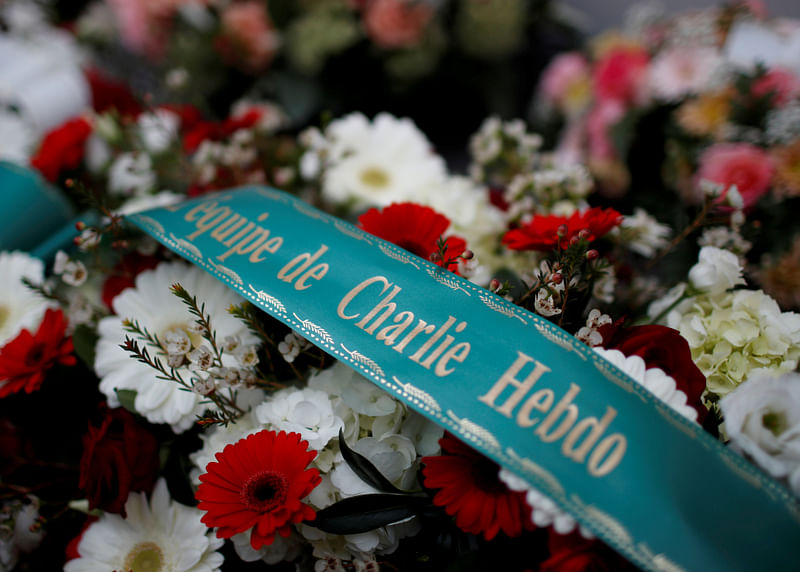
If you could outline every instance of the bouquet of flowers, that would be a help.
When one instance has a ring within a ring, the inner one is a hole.
[[[744,182],[705,176],[676,208],[684,214],[669,225],[658,221],[632,191],[626,204],[596,193],[590,169],[542,150],[543,139],[522,121],[488,117],[468,142],[470,163],[465,174],[451,169],[412,120],[383,112],[371,117],[358,111],[297,129],[280,105],[255,97],[239,100],[216,120],[188,103],[158,105],[98,76],[91,82],[93,107],[45,134],[27,163],[81,212],[77,222],[28,251],[0,251],[0,405],[2,409],[0,563],[3,569],[211,571],[273,567],[277,570],[481,570],[496,565],[508,570],[633,569],[633,565],[594,535],[599,530],[619,549],[614,526],[584,526],[559,501],[423,415],[408,402],[374,384],[352,362],[369,365],[366,355],[323,352],[324,329],[297,316],[294,329],[262,309],[282,303],[261,290],[255,304],[226,285],[235,272],[215,262],[216,277],[182,259],[201,235],[231,249],[226,252],[259,261],[280,249],[282,238],[269,233],[265,215],[236,214],[215,202],[247,185],[269,185],[358,226],[348,233],[380,240],[401,264],[423,265],[455,293],[468,285],[490,310],[522,319],[517,306],[562,329],[541,326],[540,333],[564,332],[560,345],[583,344],[582,351],[625,373],[686,432],[707,432],[781,483],[755,479],[789,507],[800,492],[800,375],[800,316],[756,286],[768,273],[748,265],[777,213],[749,199]],[[190,197],[205,202],[193,203],[191,236],[158,242],[127,219],[179,208]],[[414,313],[401,311],[391,323],[380,317],[368,332],[384,345],[406,346]],[[681,569],[664,556],[639,550],[624,555],[641,567]],[[553,392],[524,404],[526,415],[552,407]],[[309,255],[308,269],[296,289],[328,272]],[[766,116],[785,107],[770,88],[762,96]],[[779,262],[771,270],[775,282],[792,280],[793,266]],[[438,351],[452,362],[464,361],[463,344]],[[0,174],[12,183],[15,170],[2,164]]]

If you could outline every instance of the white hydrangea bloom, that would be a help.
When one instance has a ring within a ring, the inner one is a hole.
[[[141,569],[168,570],[175,572],[217,572],[223,563],[223,556],[217,552],[225,541],[215,536],[212,531],[201,522],[202,511],[175,502],[170,498],[165,480],[159,479],[149,502],[144,493],[131,492],[125,504],[127,518],[106,512],[84,532],[78,547],[80,557],[66,562],[64,572],[107,572],[111,570],[136,570]]]
[[[800,468],[800,374],[790,373],[778,377],[755,375],[740,385],[719,402],[725,421],[725,429],[734,449],[745,454],[772,476],[778,478],[788,478],[795,494],[800,495],[800,490],[797,473]]]
[[[304,440],[308,441],[310,448],[318,451],[327,445],[329,441],[338,435],[339,431],[343,426],[343,420],[336,415],[331,400],[326,392],[310,388],[301,389],[286,389],[273,394],[270,399],[258,406],[255,411],[256,417],[261,423],[278,431],[295,432],[300,434]]]
[[[800,314],[781,311],[775,300],[760,290],[738,290],[715,296],[699,296],[683,301],[666,315],[666,325],[678,330],[689,343],[695,363],[707,378],[707,398],[711,396],[723,397],[749,377],[761,371],[770,372],[774,375],[795,370],[800,358]]]

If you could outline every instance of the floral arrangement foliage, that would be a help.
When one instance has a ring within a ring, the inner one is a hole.
[[[625,198],[609,196],[607,175],[624,173],[621,153],[610,170],[565,159],[565,149],[543,152],[544,140],[522,120],[487,117],[467,142],[469,165],[460,173],[449,165],[413,120],[387,113],[347,113],[298,127],[284,109],[252,92],[215,118],[191,104],[136,97],[125,85],[92,72],[92,107],[43,134],[22,160],[81,211],[68,241],[35,252],[0,251],[0,504],[0,565],[3,569],[128,570],[316,570],[533,570],[634,569],[550,499],[428,420],[125,222],[125,215],[248,183],[277,186],[561,326],[675,410],[800,495],[800,376],[800,317],[797,313],[795,233],[785,232],[774,249],[763,246],[774,238],[773,225],[790,229],[791,194],[784,185],[775,146],[714,134],[667,140],[690,156],[677,171],[689,185],[664,196],[676,182],[671,176],[653,192],[631,175]],[[411,57],[444,16],[425,2],[301,2],[287,16],[269,2],[143,2],[136,5],[110,1],[97,4],[81,23],[83,35],[107,13],[130,22],[122,40],[149,59],[169,58],[183,19],[211,15],[214,55],[252,75],[284,58],[333,58],[351,32],[391,55]],[[624,114],[642,111],[642,73],[669,98],[666,133],[675,129],[685,106],[704,97],[699,85],[675,95],[667,64],[655,67],[671,38],[694,37],[688,22],[732,23],[743,15],[730,7],[641,27],[660,36],[647,44],[616,36],[599,43],[593,64],[576,54],[554,61],[542,87],[572,125],[599,122],[601,135]],[[735,73],[727,105],[757,106],[760,122],[798,103],[789,72],[769,80],[772,69]],[[465,0],[455,20],[470,35],[478,25],[513,26],[511,14]],[[265,41],[264,30],[329,42],[324,55],[290,52],[314,48]],[[468,48],[481,57],[497,57],[516,46],[510,31],[499,45]],[[800,131],[781,120],[781,150],[800,141]],[[713,119],[718,108],[711,104],[700,116]],[[739,125],[727,111],[721,125]],[[356,32],[341,31],[358,16]],[[508,12],[526,3],[507,3]]]

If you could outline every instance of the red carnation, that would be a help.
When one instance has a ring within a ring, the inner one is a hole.
[[[500,467],[495,463],[447,433],[439,441],[444,455],[422,458],[424,483],[427,488],[440,489],[433,498],[434,504],[445,508],[446,513],[456,517],[456,525],[462,530],[471,534],[482,534],[487,541],[493,539],[501,530],[510,537],[520,536],[524,530],[532,530],[531,511],[525,500],[525,493],[512,491],[498,478]]]
[[[451,223],[449,219],[430,208],[412,203],[394,203],[380,210],[374,208],[361,215],[358,220],[360,227],[369,233],[384,239],[410,252],[428,260],[433,260],[439,265],[454,273],[458,273],[458,261],[466,248],[466,242],[461,238],[453,236],[447,237],[445,241],[445,260],[440,260],[438,242]]]
[[[299,434],[262,430],[226,447],[216,455],[217,461],[209,463],[200,478],[201,483],[195,495],[200,510],[207,511],[202,520],[209,528],[216,527],[218,537],[227,538],[251,529],[250,543],[254,550],[273,543],[276,532],[286,538],[290,533],[292,524],[316,518],[314,510],[301,502],[321,481],[318,469],[306,468],[316,455],[316,451],[308,451],[308,442],[302,440]]]
[[[105,410],[105,415],[99,427],[90,425],[83,439],[83,452],[80,463],[80,473],[79,486],[86,495],[91,510],[97,508],[125,516],[125,503],[131,491],[142,492],[150,492],[156,482],[159,466],[158,443],[155,437],[138,423],[132,414],[122,408],[114,408]]]
[[[622,215],[612,208],[605,209],[595,207],[581,212],[577,211],[569,217],[553,215],[535,215],[531,221],[518,228],[508,231],[502,239],[504,244],[512,250],[526,250],[549,251],[555,249],[560,244],[561,249],[565,249],[569,246],[570,240],[584,231],[583,237],[590,242],[600,238],[622,222]]]
[[[539,572],[597,572],[630,571],[637,569],[607,546],[597,539],[585,539],[577,532],[565,535],[561,535],[550,530],[548,544],[551,554],[549,558],[540,564]]]
[[[665,326],[655,325],[634,326],[625,328],[621,327],[621,321],[601,326],[598,330],[603,340],[602,346],[606,349],[615,349],[620,351],[626,356],[636,355],[643,359],[648,368],[658,367],[675,380],[678,389],[687,395],[687,403],[698,411],[697,421],[702,424],[707,412],[701,401],[701,397],[706,387],[706,378],[693,361],[688,343],[677,330]]]
[[[32,335],[27,329],[21,331],[18,336],[0,348],[0,398],[23,390],[27,393],[31,393],[40,387],[44,379],[46,371],[55,364],[72,365],[76,364],[76,358],[72,355],[73,347],[71,338],[65,337],[67,323],[61,310],[48,309],[36,333]]]
[[[44,138],[37,153],[31,159],[31,165],[39,171],[48,181],[57,182],[60,173],[64,170],[77,168],[83,159],[85,151],[85,143],[93,130],[88,120],[80,117],[69,121],[49,132]]]

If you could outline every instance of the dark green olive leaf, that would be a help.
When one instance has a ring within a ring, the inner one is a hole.
[[[134,404],[137,394],[137,390],[123,389],[114,389],[118,399],[122,407],[132,413],[139,415],[135,408]]]
[[[342,430],[340,428],[339,437],[340,449],[344,459],[348,465],[359,477],[362,481],[378,490],[389,493],[402,493],[404,492],[393,485],[367,458],[351,449],[347,444],[344,438]]]
[[[431,506],[430,498],[412,496],[405,494],[366,494],[344,499],[322,510],[317,512],[315,520],[306,523],[330,534],[354,534],[361,533],[404,520],[420,513]]]
[[[75,328],[72,337],[74,352],[77,356],[89,368],[94,368],[95,352],[95,346],[98,339],[97,333],[91,328],[86,325],[82,324]]]

